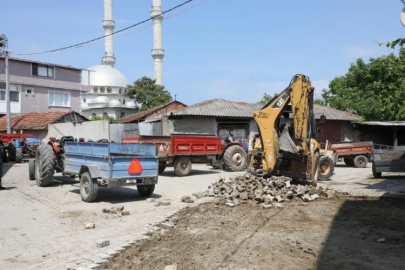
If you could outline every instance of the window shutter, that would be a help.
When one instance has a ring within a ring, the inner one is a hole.
[[[32,66],[32,75],[38,76],[38,64],[33,63]]]

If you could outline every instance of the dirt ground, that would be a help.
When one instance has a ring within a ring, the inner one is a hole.
[[[150,240],[144,240],[134,245],[123,253],[109,262],[104,269],[163,269],[168,265],[177,264],[177,269],[299,269],[403,269],[405,249],[405,200],[401,198],[383,198],[375,199],[342,197],[331,199],[324,199],[314,202],[306,203],[294,201],[286,204],[284,208],[263,209],[252,205],[241,205],[233,208],[211,204],[207,204],[183,210],[179,215],[173,218],[174,228],[162,231],[152,236]]]

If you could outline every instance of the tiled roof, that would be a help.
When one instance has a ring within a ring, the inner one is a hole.
[[[262,108],[265,104],[257,103],[235,102],[227,100],[221,99],[213,99],[198,103],[190,106],[182,110],[173,113],[173,115],[196,116],[228,117],[248,118],[252,118],[253,112]],[[362,117],[352,113],[344,111],[339,110],[332,108],[315,104],[314,107],[315,118],[318,120],[323,113],[326,116],[327,120],[337,120],[360,121],[362,120]]]
[[[171,101],[171,102],[161,105],[155,107],[135,114],[124,117],[118,120],[119,123],[129,123],[134,122],[138,120],[141,120],[151,114],[160,109],[170,105],[171,104],[175,102],[183,105],[186,106],[188,106],[183,103],[178,101]]]
[[[314,106],[314,110],[315,118],[318,120],[323,113],[325,115],[327,120],[336,120],[357,121],[361,121],[363,118],[360,116],[353,113],[332,108],[316,104]]]
[[[210,100],[204,101],[203,102],[192,105],[180,111],[174,112],[173,115],[203,116],[227,117],[231,117],[252,118],[253,111],[261,109],[263,106],[263,104],[257,103],[235,102],[227,100],[221,99],[214,99]]]
[[[76,118],[72,115],[73,119],[83,120],[83,119],[87,120],[85,117],[75,112],[58,111],[56,112],[34,113],[15,115],[11,115],[11,128],[14,130],[40,130],[47,129],[48,125],[53,123],[57,123],[59,119],[63,117],[68,114],[76,114]],[[0,131],[4,131],[7,130],[7,116],[0,117]]]

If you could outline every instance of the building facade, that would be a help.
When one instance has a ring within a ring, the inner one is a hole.
[[[64,111],[80,111],[80,99],[81,93],[91,89],[81,84],[81,73],[82,69],[72,67],[15,58],[9,58],[10,100],[11,113],[15,114],[35,112]],[[0,114],[6,114],[6,85],[5,70],[3,68],[0,74]],[[0,57],[0,67],[5,67],[5,62],[4,57]]]

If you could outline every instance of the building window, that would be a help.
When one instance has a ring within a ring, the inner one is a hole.
[[[17,91],[10,91],[10,102],[19,102],[19,92]],[[4,90],[0,90],[0,101],[6,101],[6,91]]]
[[[119,89],[119,94],[122,94],[122,89]]]
[[[105,88],[104,87],[100,87],[100,93],[104,93],[105,92]]]
[[[53,92],[49,92],[48,94],[49,98],[49,106],[56,106],[69,107],[70,105],[70,93]]]
[[[34,63],[32,63],[32,75],[35,76],[48,77],[53,78],[54,76],[54,68],[50,66],[45,65],[41,65]]]
[[[107,87],[107,93],[111,93],[112,91],[111,87]]]
[[[123,99],[122,104],[125,105],[126,101],[127,100]]]
[[[93,87],[93,92],[97,92],[98,90],[98,88],[97,87]]]
[[[25,90],[27,96],[29,94],[34,94],[34,89],[30,88],[26,88],[26,92]]]
[[[125,112],[121,112],[120,117],[121,118],[125,117]]]
[[[0,82],[0,89],[6,89],[6,83],[4,82]]]
[[[86,103],[86,99],[84,97],[83,102],[84,103]]]

